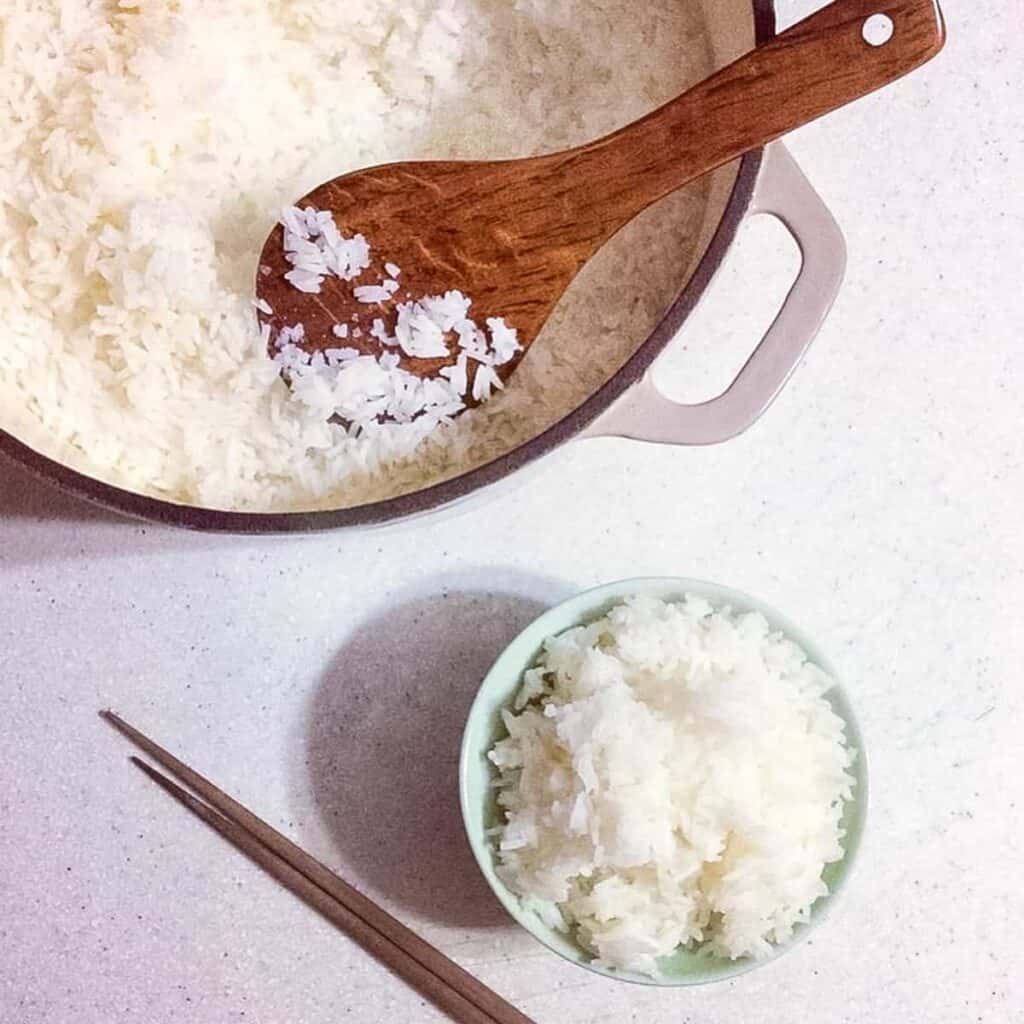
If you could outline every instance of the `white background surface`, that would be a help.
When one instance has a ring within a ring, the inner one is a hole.
[[[608,440],[571,445],[502,499],[457,519],[378,532],[260,540],[195,536],[121,522],[59,496],[4,464],[0,483],[0,1022],[9,1023],[434,1021],[441,1018],[361,951],[188,816],[126,763],[127,746],[94,716],[111,704],[383,903],[543,1024],[816,1021],[1024,1021],[1022,837],[1024,818],[1024,625],[1024,441],[1021,437],[1024,321],[1020,4],[951,3],[948,50],[914,78],[798,134],[790,146],[843,225],[852,256],[844,292],[804,366],[766,418],[744,437],[714,450],[670,450]],[[542,608],[584,586],[641,573],[704,576],[757,594],[806,626],[841,667],[864,728],[873,778],[872,813],[860,867],[836,916],[784,960],[737,981],[699,990],[654,991],[603,981],[555,959],[504,918],[478,876],[461,836],[455,789],[457,738],[477,681],[499,649]],[[676,374],[711,350],[742,354],[783,286],[784,249],[775,234],[756,231],[689,329]]]

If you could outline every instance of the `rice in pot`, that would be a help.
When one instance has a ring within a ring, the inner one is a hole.
[[[700,182],[630,226],[584,275],[503,395],[410,452],[385,432],[371,444],[355,441],[293,399],[261,345],[252,303],[256,256],[282,206],[329,177],[369,164],[398,159],[518,156],[577,144],[633,119],[707,73],[711,62],[699,7],[673,0],[562,3],[557,0],[367,0],[358,4],[328,0],[178,0],[7,0],[1,14],[3,107],[0,152],[0,305],[4,337],[0,376],[0,428],[87,474],[143,493],[203,506],[264,511],[348,506],[409,490],[463,471],[533,437],[593,392],[645,336],[699,258],[708,184]]]

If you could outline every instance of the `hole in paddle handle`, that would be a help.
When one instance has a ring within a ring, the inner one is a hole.
[[[895,28],[893,21],[887,14],[875,14],[868,18],[863,25],[862,33],[865,42],[874,47],[882,47],[892,39]]]

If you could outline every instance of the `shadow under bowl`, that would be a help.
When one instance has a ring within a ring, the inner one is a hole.
[[[858,752],[851,771],[855,779],[853,798],[846,803],[840,826],[844,831],[842,859],[826,866],[822,876],[830,891],[814,903],[808,923],[797,925],[793,938],[770,956],[759,959],[744,958],[733,960],[712,956],[700,949],[682,948],[658,962],[659,976],[652,977],[594,965],[592,955],[567,934],[551,927],[502,882],[496,872],[496,852],[488,830],[502,823],[491,782],[497,775],[486,754],[506,734],[500,712],[511,705],[525,671],[536,663],[546,638],[597,619],[628,596],[641,595],[676,601],[688,594],[704,598],[718,608],[728,605],[737,612],[761,612],[771,627],[799,645],[812,662],[836,680],[838,676],[827,657],[807,634],[778,612],[754,598],[721,585],[683,578],[642,578],[611,583],[578,595],[542,614],[505,649],[485,677],[468,716],[462,743],[459,771],[461,809],[469,842],[481,871],[502,905],[521,926],[555,953],[580,966],[611,979],[655,986],[686,986],[730,979],[777,959],[810,933],[825,917],[849,877],[864,828],[867,808],[867,766],[859,728],[845,693],[838,682],[825,695],[845,724],[847,744]]]

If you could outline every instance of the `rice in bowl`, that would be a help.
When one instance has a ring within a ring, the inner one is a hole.
[[[548,639],[537,665],[526,673],[513,707],[502,714],[508,734],[492,750],[502,823],[493,830],[498,878],[547,922],[573,935],[600,967],[658,977],[660,959],[686,948],[723,959],[764,958],[790,939],[828,889],[823,877],[844,855],[843,813],[855,794],[855,752],[846,741],[844,722],[825,695],[835,683],[758,612],[737,613],[694,596],[675,602],[647,596],[629,599],[592,623]]]

